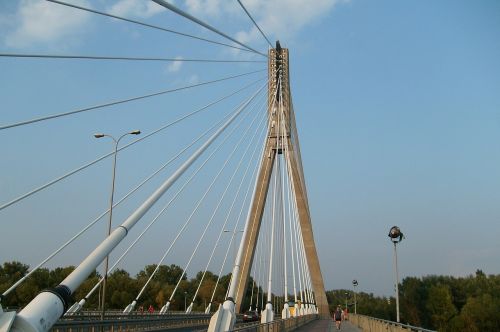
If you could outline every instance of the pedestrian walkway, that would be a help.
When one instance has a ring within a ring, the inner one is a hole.
[[[316,320],[294,331],[297,332],[332,332],[337,331],[334,323],[332,319],[323,319],[319,320]],[[361,330],[349,322],[344,320],[341,325],[341,331],[346,332],[360,332]]]

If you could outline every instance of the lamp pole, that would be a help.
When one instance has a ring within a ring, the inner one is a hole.
[[[118,146],[119,143],[122,138],[128,135],[138,135],[141,133],[140,130],[133,130],[135,131],[128,132],[122,135],[117,139],[110,135],[101,133],[94,134],[94,137],[98,139],[104,137],[108,137],[112,139],[114,143],[113,163],[112,174],[112,179],[110,199],[109,216],[107,237],[111,234],[112,220],[113,204],[115,183],[116,165]],[[105,312],[105,302],[106,286],[108,271],[109,255],[107,255],[105,261],[104,276],[102,284],[102,288],[101,309],[102,309],[101,316],[101,320],[104,320]]]
[[[188,311],[187,310],[187,291],[184,292],[185,298],[185,305],[184,312]]]
[[[357,284],[358,286],[358,282],[355,278],[352,282],[354,290],[354,311],[355,309],[354,313],[357,314],[357,306],[356,289]]]
[[[399,291],[398,287],[399,279],[398,271],[397,256],[397,252],[396,247],[397,243],[401,242],[404,237],[403,233],[401,231],[398,226],[393,226],[390,230],[390,231],[388,235],[390,239],[394,246],[394,258],[395,278],[395,282],[396,304],[396,310],[397,320],[398,324],[400,322],[399,301]]]

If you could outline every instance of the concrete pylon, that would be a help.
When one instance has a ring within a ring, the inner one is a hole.
[[[269,77],[268,96],[268,114],[270,125],[265,149],[257,179],[257,184],[250,213],[249,224],[249,230],[242,239],[243,251],[241,269],[238,277],[235,304],[235,312],[241,312],[241,305],[248,282],[253,260],[269,185],[272,168],[277,153],[282,154],[286,148],[291,163],[290,168],[296,202],[298,210],[308,268],[310,272],[313,290],[316,297],[316,303],[319,313],[325,317],[329,317],[329,310],[313,234],[304,176],[301,159],[299,143],[290,91],[289,78],[289,56],[288,49],[282,48],[277,41],[276,48],[269,50],[269,60],[268,73]],[[278,105],[283,105],[284,115],[286,140],[277,137],[278,111]]]

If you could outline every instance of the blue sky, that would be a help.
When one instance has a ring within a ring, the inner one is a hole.
[[[304,5],[302,1],[282,0],[271,1],[249,0],[243,2],[269,37],[290,49],[291,84],[317,248],[327,289],[348,288],[355,277],[359,282],[359,290],[387,295],[392,293],[392,247],[387,236],[390,226],[399,225],[407,237],[399,247],[401,277],[434,274],[463,276],[481,269],[486,273],[500,273],[500,203],[500,4],[496,1],[397,1],[383,0],[315,1]],[[265,63],[220,64],[158,63],[0,58],[1,78],[1,125],[100,103],[265,68]],[[111,150],[110,142],[93,140],[92,133],[102,131],[116,135],[139,127],[145,134],[167,121],[266,75],[266,71],[234,82],[208,87],[31,125],[0,131],[1,149],[0,200],[1,204]],[[0,4],[0,50],[4,53],[32,53],[266,60],[262,57],[176,36],[41,1],[5,1]],[[20,203],[1,211],[2,234],[0,261],[19,260],[34,266],[64,240],[107,207],[111,163],[110,159]],[[183,135],[216,118],[212,113],[162,137],[123,151],[118,158],[117,197],[154,169],[187,140]],[[176,1],[177,5],[236,38],[265,52],[268,46],[234,0]],[[146,2],[86,0],[74,3],[221,41],[219,37],[155,5]],[[162,226],[124,266],[133,273],[157,259],[162,235],[170,226]],[[79,247],[57,257],[49,266],[77,264],[104,234],[104,220]],[[156,185],[152,184],[116,214],[117,219],[125,217]],[[232,109],[238,100],[221,105],[222,113]],[[181,265],[187,252],[178,252],[179,261],[170,261]],[[192,189],[191,195],[199,195],[200,190]],[[194,271],[202,269],[200,261]]]

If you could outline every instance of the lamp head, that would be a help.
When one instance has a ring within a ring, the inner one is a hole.
[[[389,236],[391,241],[395,243],[401,242],[401,241],[404,237],[403,233],[401,231],[398,226],[393,226],[390,230],[389,234],[387,235]]]
[[[97,138],[101,138],[105,136],[105,135],[101,133],[98,133],[94,134],[94,137]]]
[[[139,130],[136,130],[129,132],[130,133],[128,134],[137,135],[141,134],[141,131]]]

